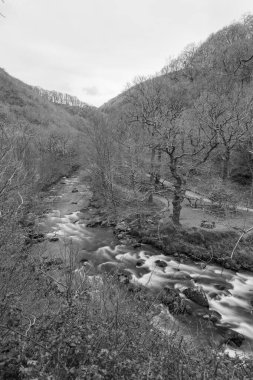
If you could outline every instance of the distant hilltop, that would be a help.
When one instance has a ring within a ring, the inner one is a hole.
[[[53,103],[54,103],[82,108],[90,107],[87,103],[83,102],[76,97],[65,93],[58,92],[53,90],[53,91],[46,90],[40,87],[34,86],[33,87],[33,88],[37,94]]]

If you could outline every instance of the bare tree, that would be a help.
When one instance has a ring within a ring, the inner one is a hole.
[[[182,204],[185,194],[187,177],[190,169],[194,166],[206,161],[213,150],[217,147],[218,143],[216,130],[212,128],[207,129],[201,124],[197,124],[189,122],[190,115],[189,110],[190,103],[188,97],[188,91],[183,85],[175,84],[163,77],[156,78],[155,87],[150,85],[149,81],[145,82],[141,81],[138,85],[132,88],[132,98],[130,116],[130,122],[135,123],[136,128],[142,128],[148,137],[148,147],[152,150],[157,149],[165,154],[168,160],[168,167],[174,181],[173,212],[172,218],[175,224],[179,224]]]
[[[94,189],[102,195],[105,202],[108,206],[112,208],[113,213],[117,216],[117,207],[114,186],[114,179],[116,168],[114,142],[112,136],[112,131],[109,124],[107,116],[101,113],[91,111],[89,118],[90,124],[87,130],[87,134],[89,141],[89,148],[87,152],[87,158],[90,164]]]
[[[230,162],[232,154],[238,144],[243,141],[246,132],[245,125],[249,120],[251,107],[253,99],[251,95],[247,97],[241,87],[236,86],[227,93],[222,91],[222,88],[217,89],[217,91],[207,91],[203,92],[199,99],[194,103],[195,115],[196,121],[200,124],[202,128],[216,130],[218,142],[221,150],[221,158],[223,163],[222,168],[222,178],[224,181],[228,179],[230,171]]]

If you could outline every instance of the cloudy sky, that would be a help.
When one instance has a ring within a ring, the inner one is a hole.
[[[171,57],[178,55],[188,43],[204,41],[212,33],[247,13],[253,13],[253,0],[247,0],[6,0],[3,4],[0,0],[0,11],[5,17],[0,17],[0,64],[7,72],[29,84],[38,85],[46,89],[70,93],[88,103],[99,106],[122,91],[129,82],[139,75],[153,74],[159,71]]]

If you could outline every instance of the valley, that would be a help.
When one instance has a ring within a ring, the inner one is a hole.
[[[50,45],[50,60],[40,59],[47,66],[52,57],[61,61],[59,67],[54,63],[54,72],[62,74],[56,91],[25,83],[0,69],[0,379],[7,380],[224,380],[253,380],[253,221],[253,15],[247,15],[209,35],[202,43],[189,45],[155,74],[135,77],[119,94],[98,107],[93,106],[73,95],[75,89],[90,99],[104,99],[106,93],[113,95],[118,85],[110,89],[102,66],[99,70],[90,65],[84,74],[82,68],[86,62],[86,39],[92,35],[90,31],[81,41],[70,34],[63,41],[72,44],[58,56],[59,45]],[[96,60],[111,40],[111,36],[102,48],[91,45]],[[45,75],[43,66],[39,71],[50,89],[57,83]],[[92,83],[92,74],[101,79],[101,89]],[[107,68],[120,76],[121,69],[108,63]],[[72,47],[75,43],[83,49],[80,57]],[[52,40],[60,35],[58,31],[49,36]],[[102,32],[96,39],[101,46]],[[80,26],[88,22],[82,18]],[[71,70],[67,63],[71,56]],[[36,42],[28,46],[33,50]]]

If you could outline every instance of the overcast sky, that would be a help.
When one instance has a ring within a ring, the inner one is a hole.
[[[0,12],[4,14],[5,18],[0,17],[0,64],[7,72],[29,84],[38,85],[46,89],[64,92],[74,95],[84,101],[97,106],[101,105],[124,90],[126,83],[131,81],[138,75],[154,74],[164,66],[170,57],[176,57],[188,43],[203,41],[211,34],[247,13],[253,13],[253,0],[6,0],[3,5],[0,0]]]

